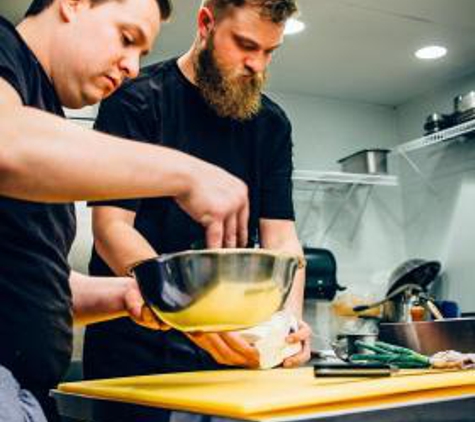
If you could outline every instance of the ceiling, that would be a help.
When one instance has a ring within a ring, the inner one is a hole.
[[[322,96],[339,99],[392,106],[397,106],[438,86],[471,73],[475,71],[475,0],[299,0],[301,18],[308,27],[303,33],[287,37],[283,46],[276,54],[272,64],[269,90],[287,93]],[[171,23],[165,25],[153,52],[145,62],[155,61],[179,54],[188,48],[194,36],[194,17],[201,0],[174,0],[175,13]],[[447,47],[449,52],[445,58],[434,62],[422,62],[414,58],[413,53],[418,47],[439,43]],[[11,0],[0,2],[0,13],[15,22],[19,21],[30,0]]]

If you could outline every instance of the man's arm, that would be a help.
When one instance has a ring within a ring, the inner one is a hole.
[[[95,247],[98,253],[116,275],[123,276],[127,275],[128,269],[135,263],[157,256],[157,253],[148,242],[134,227],[136,212],[113,206],[97,206],[92,208],[92,218],[94,242]]]
[[[144,302],[136,282],[133,278],[127,277],[91,277],[72,271],[69,280],[72,293],[74,322],[81,325],[104,321],[125,316],[130,316],[136,323],[155,329],[163,329],[167,328],[156,319],[148,307],[144,306]]]
[[[77,200],[91,200],[164,196],[173,196],[182,209],[206,228],[207,242],[210,247],[220,247],[226,239],[238,239],[239,244],[247,243],[247,230],[248,208],[247,189],[243,182],[218,167],[171,149],[126,140],[83,128],[66,120],[42,111],[23,106],[17,92],[0,77],[0,194],[16,198],[44,202],[67,202]]]
[[[299,256],[303,256],[303,251],[297,236],[294,222],[289,220],[281,220],[261,219],[260,223],[261,245],[263,249],[275,250],[285,252]],[[301,268],[297,270],[293,283],[292,289],[285,305],[285,308],[292,312],[295,317],[301,319],[303,312],[303,299],[305,279],[305,270]]]
[[[310,359],[310,339],[311,331],[309,326],[302,320],[305,279],[305,272],[304,268],[299,268],[295,275],[292,288],[284,307],[300,320],[298,331],[289,335],[287,341],[291,343],[302,342],[302,348],[300,353],[289,358],[284,361],[284,367],[290,367],[297,366],[306,362]],[[289,220],[283,220],[261,219],[260,223],[261,245],[264,249],[268,249],[291,253],[299,256],[303,256],[303,252],[296,231],[294,222]]]

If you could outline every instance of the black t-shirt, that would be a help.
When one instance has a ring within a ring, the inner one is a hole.
[[[72,334],[71,295],[68,281],[70,272],[67,258],[75,233],[75,217],[73,204],[45,204],[13,199],[0,196],[0,364],[10,369],[24,388],[50,387],[56,384],[67,368],[70,359]],[[7,81],[18,93],[24,105],[44,110],[64,117],[61,105],[53,86],[37,59],[10,23],[0,17],[0,77]]]
[[[215,164],[242,179],[248,185],[250,202],[249,234],[252,242],[258,242],[258,223],[260,218],[294,220],[291,180],[292,160],[291,126],[283,110],[266,96],[263,96],[263,107],[257,116],[245,122],[219,117],[206,103],[195,86],[186,79],[178,67],[176,58],[168,61],[145,68],[138,79],[127,84],[114,95],[102,103],[96,123],[96,129],[131,139],[159,144],[179,150]],[[158,253],[167,253],[190,249],[194,244],[204,242],[204,229],[178,207],[171,198],[149,198],[151,199],[103,202],[91,205],[112,205],[136,211],[135,227],[145,237]],[[89,269],[95,274],[110,274],[110,270],[94,251]]]
[[[258,242],[258,224],[260,218],[294,220],[291,190],[292,155],[291,126],[283,111],[264,95],[262,109],[256,117],[246,122],[220,118],[204,101],[197,88],[186,79],[174,59],[145,68],[139,78],[127,84],[114,95],[102,103],[96,123],[96,129],[132,139],[174,148],[220,166],[245,181],[249,189],[250,207],[249,233],[253,243]],[[185,336],[176,331],[156,332],[137,326],[127,318],[91,325],[86,330],[83,360],[85,377],[90,378],[112,377],[174,371],[214,369],[220,367],[206,352],[195,345]],[[203,228],[196,223],[169,198],[103,202],[94,205],[110,205],[136,211],[135,228],[145,237],[158,253],[167,253],[189,249],[197,243],[202,244],[204,236]],[[109,276],[112,272],[94,250],[89,267],[91,274]]]

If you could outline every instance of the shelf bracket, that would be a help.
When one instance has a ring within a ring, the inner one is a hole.
[[[419,176],[423,182],[434,195],[438,197],[439,196],[437,190],[430,180],[428,178],[421,170],[414,161],[410,159],[406,152],[407,151],[400,151],[400,155],[405,159],[412,168]]]

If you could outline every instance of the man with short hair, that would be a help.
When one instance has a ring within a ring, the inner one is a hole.
[[[291,125],[281,108],[262,93],[273,51],[282,44],[285,21],[296,11],[295,0],[205,0],[198,12],[198,34],[190,50],[183,56],[147,67],[135,81],[127,84],[111,98],[102,103],[96,123],[96,129],[141,141],[146,140],[186,152],[224,168],[245,181],[249,190],[250,208],[249,232],[250,245],[303,255],[295,230],[291,180],[292,164]],[[152,373],[206,369],[228,366],[256,367],[259,357],[257,351],[239,333],[216,333],[184,334],[174,330],[156,333],[134,326],[124,319],[89,326],[86,333],[83,362],[86,378],[102,378]],[[91,274],[124,275],[132,263],[160,254],[189,249],[201,243],[203,231],[167,198],[92,203],[95,246],[90,264]],[[285,360],[284,366],[294,366],[309,360],[309,327],[302,320],[299,330],[288,337],[289,342],[302,342],[301,352]],[[301,321],[302,313],[304,272],[301,268],[297,273],[287,307]],[[233,247],[236,240],[231,237],[225,239],[226,246]]]
[[[157,146],[140,144],[82,128],[63,119],[62,106],[78,108],[105,98],[118,88],[125,79],[133,78],[138,74],[140,56],[149,51],[164,19],[170,15],[170,0],[35,0],[17,29],[0,17],[0,338],[0,421],[29,420],[39,414],[36,399],[40,401],[50,420],[58,418],[47,392],[57,384],[67,369],[71,354],[72,318],[84,323],[129,315],[140,323],[160,328],[143,302],[134,279],[127,277],[88,277],[70,270],[67,258],[75,232],[74,200],[89,200],[165,196],[173,198],[180,208],[205,227],[209,246],[220,247],[224,237],[236,236],[241,244],[246,244],[248,205],[246,187],[242,182],[219,168],[177,151]]]

